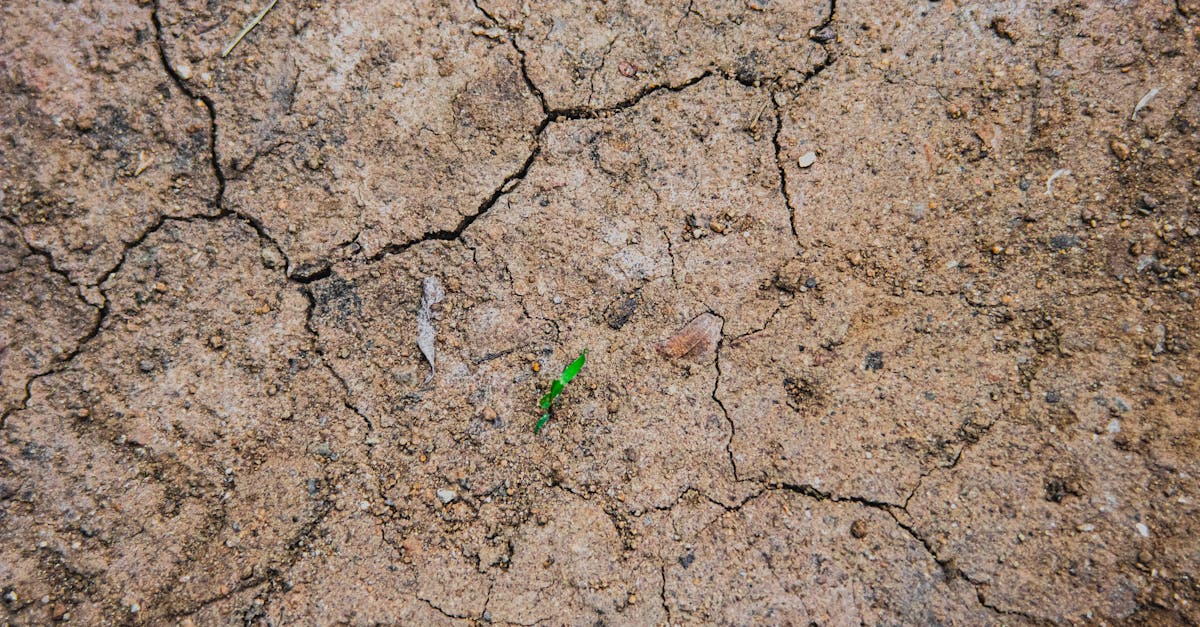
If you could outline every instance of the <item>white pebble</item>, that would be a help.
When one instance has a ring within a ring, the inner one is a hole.
[[[178,76],[183,80],[189,80],[192,75],[192,71],[189,65],[184,64],[177,67],[177,72]]]
[[[443,504],[447,504],[456,499],[457,495],[455,491],[447,489],[439,489],[436,493],[438,498]]]
[[[803,168],[807,168],[813,165],[816,161],[817,157],[814,151],[809,151],[798,159],[798,163],[799,167]]]
[[[1138,522],[1135,527],[1139,535],[1146,538],[1150,537],[1150,532],[1148,526],[1143,523]]]

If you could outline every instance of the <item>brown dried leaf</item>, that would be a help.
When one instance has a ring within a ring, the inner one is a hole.
[[[670,338],[655,345],[656,350],[660,355],[672,359],[686,358],[697,359],[713,353],[721,337],[722,320],[716,315],[709,313],[704,313],[696,317]]]

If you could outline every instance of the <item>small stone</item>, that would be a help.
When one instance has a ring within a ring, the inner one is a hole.
[[[218,335],[214,335],[210,337],[209,342],[211,347],[218,350],[224,347],[224,340],[222,336]]]
[[[809,38],[821,44],[826,44],[836,40],[837,35],[834,29],[831,26],[827,25],[819,29],[810,32]]]
[[[853,537],[861,539],[867,535],[868,529],[868,524],[866,520],[862,519],[858,519],[851,525],[850,532]]]
[[[1081,524],[1076,526],[1076,530],[1080,532],[1090,532],[1095,529],[1095,525],[1091,524]]]
[[[448,489],[439,489],[436,493],[438,499],[444,504],[448,504],[456,499],[457,495],[455,491]]]
[[[1119,140],[1112,139],[1109,146],[1112,153],[1118,160],[1123,161],[1127,160],[1130,155],[1130,150],[1128,146]]]
[[[1054,390],[1046,391],[1045,397],[1045,401],[1050,404],[1058,403],[1061,399],[1060,393]]]
[[[192,76],[192,70],[189,65],[184,64],[177,66],[176,72],[181,79],[185,81],[189,80]]]
[[[709,222],[709,228],[714,232],[719,234],[723,234],[726,229],[725,225],[715,220]]]
[[[1149,527],[1145,524],[1140,522],[1135,524],[1135,529],[1139,535],[1145,538],[1149,538],[1150,534]]]
[[[1159,202],[1152,196],[1145,194],[1140,198],[1140,203],[1137,209],[1142,215],[1151,215],[1159,206]]]
[[[798,159],[797,163],[799,167],[804,168],[812,167],[818,157],[814,151],[808,151]]]
[[[1051,237],[1049,243],[1050,250],[1061,251],[1079,247],[1080,243],[1079,238],[1073,235],[1057,235]]]
[[[261,251],[261,257],[264,264],[267,268],[273,269],[281,267],[283,260],[279,251],[273,246],[264,246]]]
[[[142,372],[147,373],[151,372],[154,368],[153,362],[147,360],[143,360],[139,362],[139,368]]]
[[[51,618],[55,621],[63,621],[68,614],[67,607],[60,602],[53,604],[51,612]]]

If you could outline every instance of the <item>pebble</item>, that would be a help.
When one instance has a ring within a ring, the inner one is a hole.
[[[1124,161],[1128,159],[1130,155],[1130,150],[1128,146],[1119,140],[1114,139],[1110,141],[1110,149],[1114,156],[1119,160]]]
[[[857,519],[851,526],[850,531],[852,536],[860,539],[866,536],[868,531],[868,525],[866,520],[862,519]]]
[[[274,269],[282,266],[283,261],[282,256],[279,251],[272,246],[264,246],[261,251],[261,257],[264,264],[270,269]]]
[[[1076,526],[1076,530],[1080,532],[1090,532],[1095,529],[1095,525],[1091,524],[1081,524]]]
[[[807,168],[812,166],[815,162],[817,158],[815,151],[809,151],[798,159],[797,164],[802,168]]]
[[[189,65],[184,64],[177,67],[177,72],[178,76],[183,80],[189,80],[192,76],[192,71]]]
[[[458,497],[455,491],[448,489],[439,489],[436,493],[437,497],[443,504],[447,504],[453,501]]]
[[[1135,526],[1138,534],[1145,538],[1149,538],[1150,533],[1149,529],[1147,525],[1139,522]]]
[[[820,29],[810,32],[810,38],[821,44],[826,44],[837,39],[837,34],[831,26],[826,26]]]
[[[1142,215],[1150,215],[1159,207],[1159,202],[1152,196],[1148,194],[1144,194],[1137,209]]]

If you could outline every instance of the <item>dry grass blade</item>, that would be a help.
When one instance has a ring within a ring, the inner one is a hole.
[[[233,49],[253,28],[257,26],[264,17],[275,5],[278,0],[271,0],[267,6],[248,24],[242,30],[225,48],[222,52],[221,57],[226,57]]]

